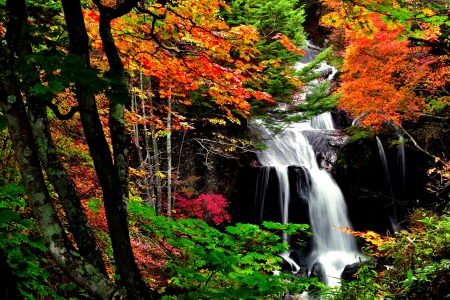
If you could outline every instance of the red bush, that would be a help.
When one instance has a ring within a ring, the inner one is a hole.
[[[178,194],[177,197],[176,207],[176,211],[175,218],[192,218],[201,219],[208,223],[218,225],[224,222],[231,222],[231,217],[225,209],[229,204],[228,200],[221,195],[217,194],[202,194],[195,199],[189,199],[182,196]]]

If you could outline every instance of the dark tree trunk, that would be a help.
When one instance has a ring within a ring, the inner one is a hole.
[[[26,98],[29,105],[28,113],[30,118],[30,123],[37,146],[37,150],[41,161],[50,181],[54,187],[58,195],[68,220],[70,229],[80,252],[83,257],[105,275],[107,274],[101,253],[85,215],[75,186],[62,165],[59,159],[48,125],[48,119],[45,106],[32,92],[26,91]],[[26,56],[32,54],[31,44],[23,42],[29,40],[25,29],[7,37],[15,43],[13,43],[15,52],[21,56]],[[26,20],[26,8],[22,8],[22,14],[17,14],[15,28],[21,28],[20,21]],[[38,82],[38,72],[36,75],[36,82],[30,82],[30,88]]]
[[[5,118],[19,169],[31,208],[41,229],[45,241],[52,255],[61,268],[67,272],[74,280],[78,284],[91,294],[99,299],[123,299],[126,295],[118,289],[116,285],[89,263],[74,250],[71,244],[67,242],[67,238],[54,208],[42,173],[34,139],[28,119],[23,99],[14,70],[14,54],[13,50],[20,42],[20,34],[26,21],[26,8],[24,0],[7,0],[7,41],[0,45],[0,107]]]
[[[94,96],[83,94],[83,87],[76,84],[78,101],[80,106],[95,113],[81,113],[81,119],[83,127],[99,180],[103,191],[105,210],[112,243],[113,250],[116,266],[122,282],[126,289],[131,299],[152,299],[151,291],[144,281],[137,266],[132,250],[129,236],[127,212],[128,194],[128,148],[130,144],[130,137],[124,126],[124,105],[112,103],[110,107],[110,114],[109,123],[113,147],[114,163],[104,133],[98,114]],[[80,1],[62,0],[70,42],[70,52],[82,58],[85,64],[89,67],[89,55],[88,40],[81,9]],[[105,19],[105,12],[101,9],[102,5],[98,3],[101,14],[100,27],[104,49],[107,55],[111,70],[123,74],[123,67],[112,37],[109,25],[111,18]],[[119,14],[115,14],[117,17],[129,12],[136,3],[131,4],[126,1],[120,1],[129,10]],[[105,34],[110,35],[105,38]]]

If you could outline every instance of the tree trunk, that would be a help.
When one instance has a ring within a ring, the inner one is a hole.
[[[133,254],[129,235],[127,210],[128,198],[128,164],[130,140],[130,136],[125,127],[124,116],[124,104],[111,102],[110,107],[109,124],[112,142],[114,162],[112,161],[110,151],[104,135],[102,125],[99,119],[94,97],[83,93],[81,85],[77,89],[77,96],[81,107],[95,112],[94,114],[80,113],[83,127],[99,180],[103,190],[105,210],[112,243],[115,262],[122,282],[132,300],[153,299],[148,287],[142,278],[138,268]],[[111,70],[117,74],[121,74],[124,84],[128,80],[124,77],[125,72],[111,33],[110,23],[112,19],[119,17],[127,13],[136,5],[137,1],[125,1],[119,1],[116,7],[112,8],[103,6],[99,1],[94,1],[100,11],[100,34],[104,48]],[[87,66],[89,65],[89,55],[87,34],[83,19],[80,1],[62,0],[69,35],[70,47],[70,52],[81,57]]]
[[[0,74],[0,107],[4,115],[20,172],[30,205],[43,234],[44,239],[52,255],[60,267],[68,273],[74,280],[78,284],[91,294],[100,299],[121,299],[125,297],[111,281],[90,264],[73,249],[66,237],[50,198],[41,169],[40,163],[30,126],[27,120],[27,115],[18,83],[14,75],[13,62],[13,56],[7,45],[2,44],[0,51]]]
[[[60,161],[48,127],[48,120],[45,107],[40,106],[33,97],[27,97],[28,103],[30,103],[28,112],[30,119],[30,123],[34,138],[37,142],[37,150],[43,166],[51,183],[54,187],[58,195],[69,223],[70,232],[72,233],[81,255],[101,272],[105,275],[107,274],[101,253],[83,210],[75,185],[66,172]]]
[[[166,142],[167,158],[167,209],[167,216],[171,218],[172,208],[172,182],[171,178],[172,174],[172,163],[171,154],[172,150],[171,143],[171,130],[172,132],[171,123],[172,103],[172,99],[170,95],[168,98],[168,102],[167,125],[167,130],[168,132],[166,138],[167,138]]]
[[[156,200],[156,205],[157,215],[161,215],[163,210],[162,203],[162,183],[161,178],[160,163],[159,150],[156,135],[156,127],[154,123],[151,127],[152,142],[154,157],[155,174],[156,196],[157,202]],[[154,115],[153,104],[153,98],[151,94],[152,92],[151,78],[149,78],[150,98],[150,113],[153,120],[155,119]]]
[[[35,82],[29,82],[30,90],[25,92],[27,101],[29,108],[28,112],[30,119],[30,123],[35,141],[37,141],[37,150],[41,161],[50,181],[58,194],[69,223],[70,228],[81,254],[86,260],[95,266],[101,272],[106,275],[106,269],[99,249],[82,208],[79,196],[77,192],[74,184],[67,174],[59,159],[48,125],[48,120],[46,110],[40,99],[36,98],[35,94],[30,91],[33,86],[38,83],[39,74],[37,73]],[[14,27],[14,30],[8,30],[7,41],[8,39],[11,43],[17,56],[26,56],[32,54],[31,44],[24,42],[30,40],[26,30],[17,30],[24,24],[27,17],[25,6],[21,7],[11,5],[11,15],[15,17],[9,25]]]
[[[52,255],[60,267],[68,273],[74,280],[78,284],[91,294],[99,299],[123,299],[125,294],[119,291],[118,287],[76,252],[68,241],[54,208],[42,173],[34,139],[28,119],[23,99],[14,70],[14,49],[18,49],[18,45],[22,43],[21,34],[27,18],[25,0],[8,0],[7,5],[6,42],[1,44],[0,49],[0,107],[5,118],[19,169],[31,208],[42,231],[43,237]]]

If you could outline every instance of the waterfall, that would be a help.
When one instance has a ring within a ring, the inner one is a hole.
[[[296,123],[273,137],[269,131],[260,124],[257,128],[269,149],[257,153],[258,159],[263,168],[275,168],[279,183],[280,208],[282,206],[282,222],[287,224],[289,214],[288,210],[290,198],[288,175],[288,166],[301,166],[307,169],[310,175],[310,185],[307,190],[308,194],[309,212],[311,228],[313,235],[313,250],[310,255],[308,269],[317,262],[323,265],[323,270],[326,275],[328,285],[333,286],[338,284],[340,275],[345,266],[357,261],[360,255],[353,236],[342,232],[338,228],[351,227],[348,218],[346,204],[342,193],[336,183],[328,172],[319,168],[315,154],[311,145],[303,133],[305,130],[309,132],[316,129],[335,129],[330,114],[323,114],[308,122]],[[260,186],[256,189],[260,191],[265,190]],[[322,134],[321,130],[316,130],[318,134]],[[260,192],[259,197],[266,198]],[[283,235],[284,241],[288,238]]]
[[[399,139],[400,147],[399,145],[397,159],[398,165],[400,172],[401,181],[403,185],[403,189],[406,190],[406,173],[405,154],[405,148],[403,142],[403,137],[400,132],[397,132]]]
[[[378,136],[376,136],[377,145],[379,150],[379,154],[383,169],[385,177],[386,185],[391,199],[394,199],[394,195],[391,182],[389,170],[385,153],[384,148]],[[391,226],[394,232],[397,232],[399,228],[398,224],[396,208],[393,204],[388,211],[388,215],[391,223]]]

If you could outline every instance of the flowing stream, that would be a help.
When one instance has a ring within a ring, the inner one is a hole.
[[[267,177],[270,169],[275,170],[279,183],[279,199],[282,210],[282,222],[287,224],[289,214],[290,190],[288,176],[288,166],[300,166],[306,168],[310,175],[310,185],[307,190],[307,195],[311,228],[313,235],[313,250],[308,257],[308,269],[310,270],[315,263],[320,263],[326,276],[326,283],[331,286],[338,284],[340,275],[345,266],[358,261],[360,254],[353,236],[340,231],[339,228],[351,227],[347,214],[347,209],[342,192],[328,172],[319,168],[313,148],[302,132],[315,130],[319,135],[324,133],[321,129],[334,130],[331,114],[327,113],[316,117],[309,122],[296,123],[273,137],[267,129],[260,125],[258,129],[268,148],[258,153],[258,160],[262,164],[257,190],[257,196],[261,198],[260,203],[264,204],[264,199],[268,187],[260,185],[267,184]],[[284,240],[288,241],[288,237],[284,235]],[[285,252],[282,256],[287,257]]]

